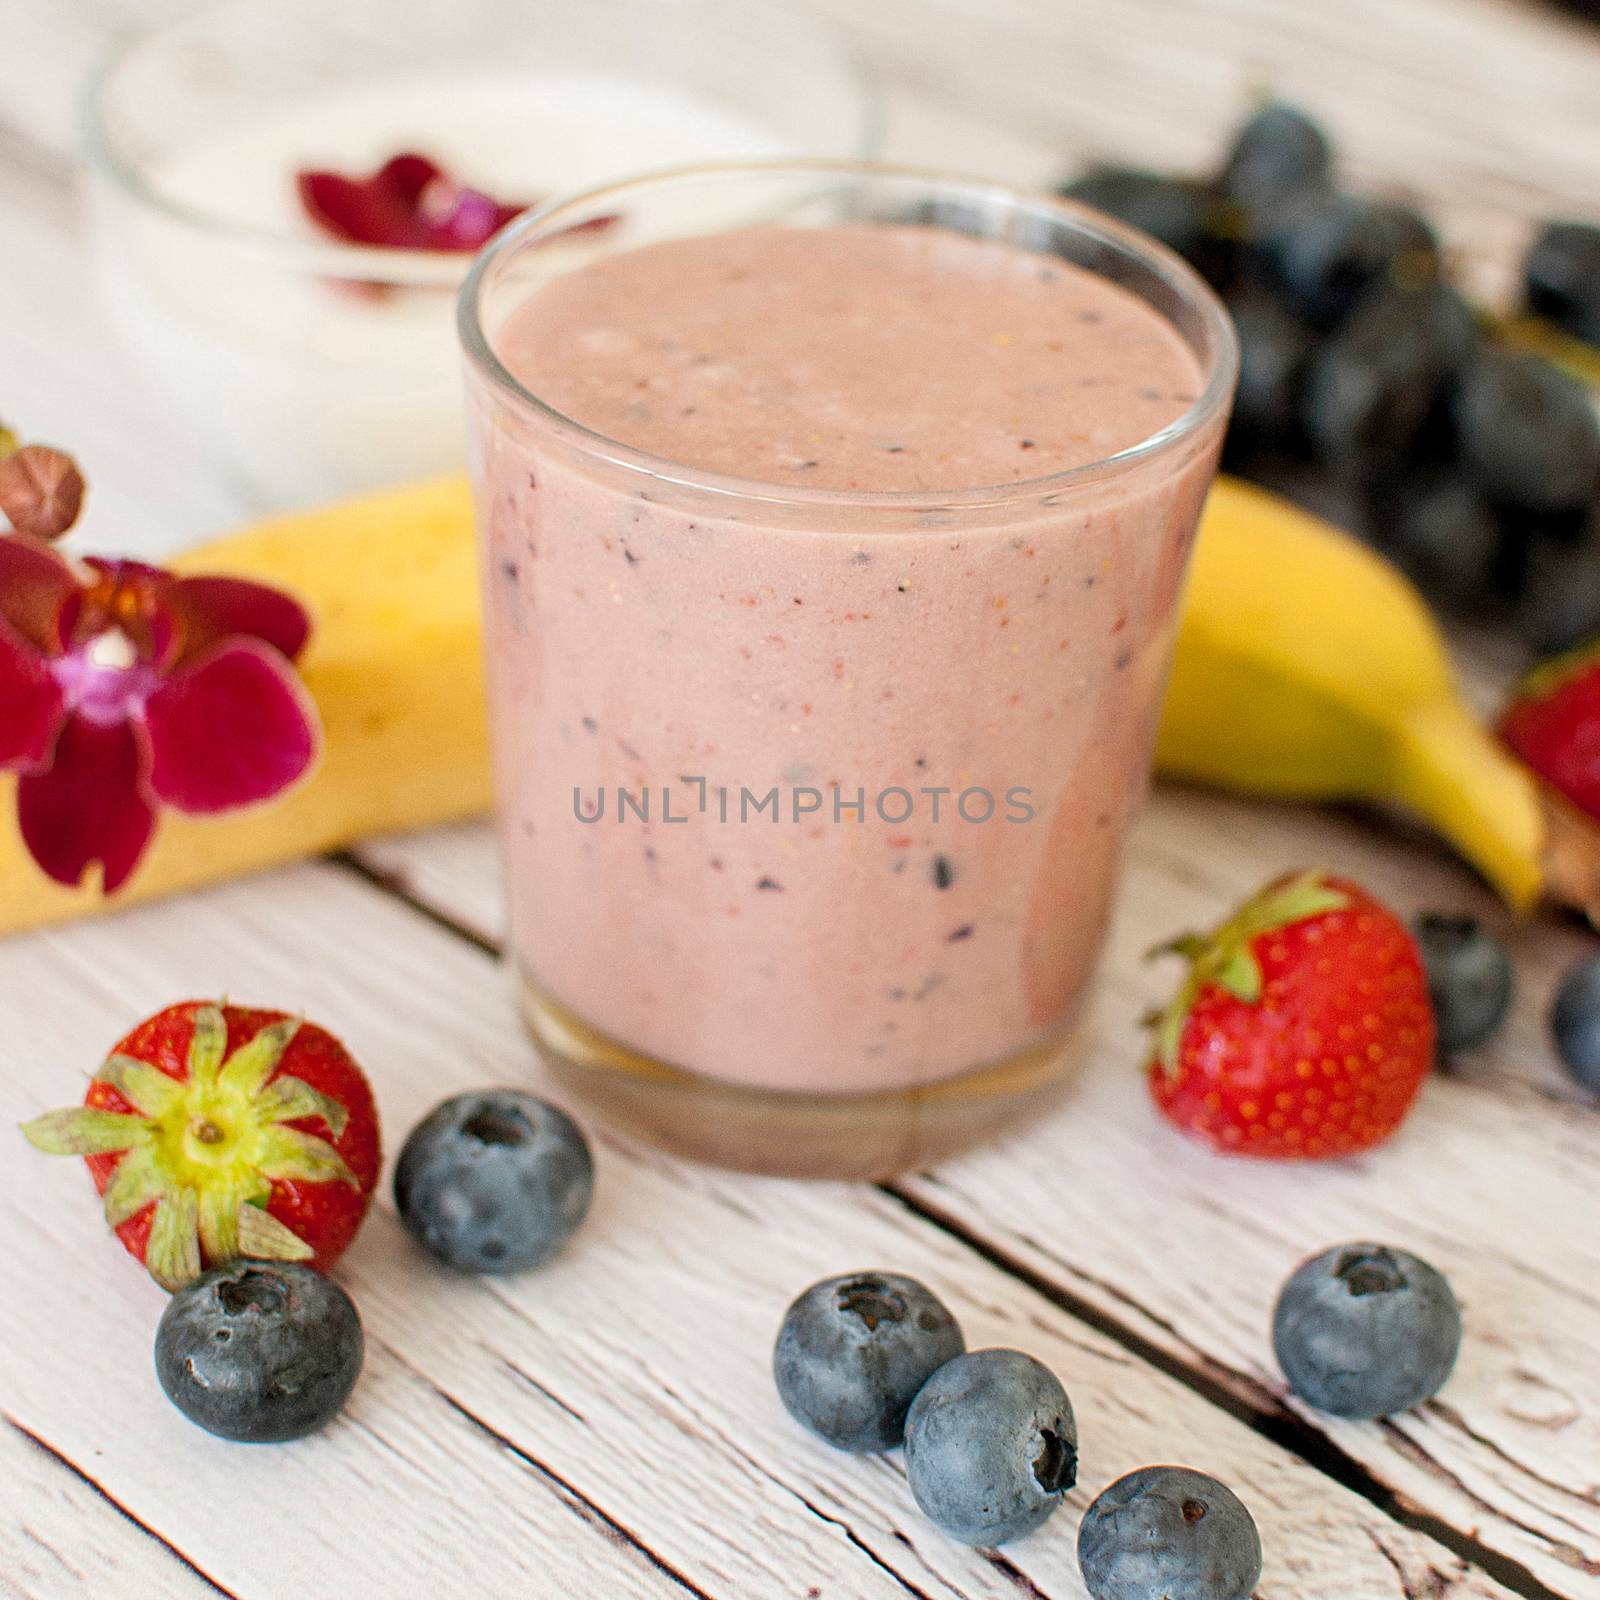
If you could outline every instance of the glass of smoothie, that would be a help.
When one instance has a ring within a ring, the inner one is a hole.
[[[1146,237],[1085,209],[976,182],[878,167],[810,162],[696,168],[611,185],[529,215],[480,254],[460,299],[511,952],[529,1030],[560,1080],[638,1135],[713,1162],[785,1174],[874,1177],[934,1160],[1034,1109],[1066,1073],[1084,995],[1104,940],[1128,818],[1145,792],[1191,542],[1216,463],[1237,367],[1227,315],[1190,269]],[[622,217],[584,261],[552,274],[551,258],[572,229],[599,215]]]

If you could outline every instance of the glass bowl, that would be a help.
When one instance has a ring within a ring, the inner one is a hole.
[[[519,206],[642,170],[692,161],[791,154],[870,156],[880,140],[879,99],[869,78],[825,21],[780,0],[462,0],[443,6],[396,0],[219,0],[185,19],[136,38],[110,54],[90,86],[86,116],[97,273],[116,328],[179,419],[257,506],[289,507],[451,469],[464,459],[451,305],[471,254],[352,245],[317,229],[300,208],[294,177],[304,167],[364,176],[403,150],[426,154],[462,183]],[[575,237],[564,253],[576,260],[594,241]]]

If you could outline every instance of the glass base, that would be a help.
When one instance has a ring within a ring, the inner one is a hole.
[[[1081,1031],[1070,1023],[1020,1052],[961,1075],[923,1086],[850,1095],[764,1090],[707,1078],[654,1060],[593,1029],[523,975],[518,982],[521,1013],[544,1062],[560,1086],[627,1134],[681,1156],[721,1167],[775,1176],[872,1181],[919,1169],[993,1136],[1043,1106],[1070,1073]]]

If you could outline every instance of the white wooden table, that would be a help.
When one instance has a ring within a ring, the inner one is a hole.
[[[1542,1024],[1555,974],[1593,944],[1554,922],[1514,931],[1521,995],[1500,1040],[1428,1090],[1400,1138],[1358,1162],[1290,1169],[1222,1162],[1159,1125],[1138,1082],[1138,1013],[1166,983],[1137,959],[1157,935],[1210,917],[1277,868],[1325,860],[1363,877],[1406,912],[1434,904],[1498,915],[1466,873],[1426,843],[1354,818],[1164,791],[1139,825],[1084,1075],[1055,1114],[1020,1137],[886,1187],[803,1186],[703,1171],[600,1135],[598,1203],[573,1249],[546,1272],[499,1281],[459,1281],[427,1267],[399,1228],[386,1190],[341,1271],[370,1335],[367,1370],[345,1415],[322,1436],[275,1450],[227,1446],[189,1427],[159,1394],[149,1360],[162,1295],[107,1242],[83,1172],[10,1145],[0,1181],[0,1593],[30,1596],[693,1596],[717,1600],[1080,1597],[1072,1531],[1087,1500],[1133,1466],[1176,1459],[1216,1473],[1237,1488],[1261,1523],[1269,1600],[1600,1595],[1600,1115],[1558,1073]],[[1361,179],[1421,193],[1491,290],[1528,219],[1561,207],[1600,211],[1600,32],[1502,0],[830,0],[895,85],[895,153],[1031,181],[1089,152],[1171,162],[1208,160],[1252,83],[1267,79],[1328,116]],[[407,839],[0,947],[0,1128],[69,1098],[110,1041],[140,1015],[193,993],[298,1007],[342,1033],[375,1075],[391,1146],[446,1092],[535,1074],[495,959],[499,896],[485,829]],[[808,1439],[780,1412],[767,1355],[786,1300],[819,1275],[870,1264],[924,1275],[959,1309],[972,1343],[1023,1345],[1061,1373],[1082,1421],[1083,1480],[1047,1531],[995,1557],[949,1544],[914,1512],[899,1459],[844,1459]],[[158,552],[227,526],[241,511],[109,345],[89,290],[72,194],[70,94],[105,36],[150,6],[127,0],[6,0],[0,11],[0,411],[79,450],[95,481],[91,530],[102,544]],[[1275,1287],[1304,1253],[1358,1235],[1416,1248],[1453,1278],[1468,1327],[1460,1368],[1438,1401],[1384,1425],[1333,1424],[1287,1400],[1266,1337]]]

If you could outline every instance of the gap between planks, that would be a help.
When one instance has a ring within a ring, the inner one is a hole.
[[[1188,1367],[1201,1360],[1251,1408],[1283,1388],[1265,1336],[1269,1292],[1299,1257],[1338,1238],[1384,1237],[1434,1257],[1463,1291],[1471,1331],[1449,1405],[1425,1407],[1380,1429],[1341,1423],[1277,1402],[1366,1468],[1401,1503],[1465,1529],[1561,1594],[1600,1572],[1600,1494],[1592,1474],[1600,1453],[1600,1302],[1589,1288],[1600,1273],[1600,1234],[1580,1221],[1595,1210],[1594,1105],[1562,1080],[1549,1041],[1545,1013],[1559,971],[1593,947],[1582,930],[1547,919],[1516,928],[1456,862],[1327,808],[1277,807],[1161,786],[1135,832],[1120,915],[1090,1021],[1094,1057],[1070,1091],[1078,1118],[1050,1116],[1031,1133],[901,1180],[919,1199],[960,1218],[1007,1254]],[[1407,914],[1428,906],[1473,911],[1510,939],[1519,970],[1518,999],[1499,1039],[1426,1090],[1407,1131],[1383,1152],[1318,1171],[1221,1162],[1161,1128],[1122,1083],[1138,1068],[1137,1019],[1163,979],[1138,976],[1140,952],[1181,926],[1205,926],[1270,873],[1332,858]],[[359,853],[407,876],[415,895],[479,932],[498,929],[501,913],[491,834],[481,826],[368,844]],[[1241,1294],[1216,1295],[1212,1260],[1228,1259]],[[1043,1215],[1074,1240],[1069,1254],[1052,1248]],[[1073,1141],[1084,1114],[1103,1131],[1094,1142]],[[1119,1207],[1107,1213],[1094,1196],[1116,1193]]]
[[[128,1508],[86,1469],[7,1412],[0,1412],[0,1421],[30,1448],[78,1481],[129,1526],[147,1539],[213,1593],[229,1600],[240,1600],[237,1595],[214,1578],[175,1544]]]
[[[1528,1600],[1565,1600],[1527,1567],[1432,1514],[1406,1503],[1374,1473],[1319,1431],[1284,1408],[1246,1373],[1226,1368],[1196,1349],[1194,1365],[1183,1361],[1090,1302],[1072,1294],[961,1222],[956,1216],[893,1180],[872,1187],[1080,1322],[1102,1334],[1138,1360],[1157,1369],[1368,1502],[1396,1522],[1434,1540]],[[374,864],[351,850],[329,857],[330,862],[388,896],[437,927],[497,960],[504,956],[501,942],[412,892],[403,871]],[[1139,1307],[1141,1316],[1160,1321],[1153,1311]]]
[[[199,1437],[145,1386],[118,1386],[114,1419],[99,1383],[54,1384],[56,1362],[112,1373],[144,1357],[158,1292],[137,1272],[48,1277],[49,1263],[87,1251],[100,1234],[88,1208],[68,1204],[82,1177],[62,1166],[0,1191],[20,1245],[13,1270],[43,1282],[62,1337],[45,1351],[16,1333],[1,1349],[18,1380],[20,1415],[69,1456],[104,1455],[98,1476],[241,1595],[270,1600],[294,1577],[343,1571],[328,1561],[380,1560],[391,1575],[505,1567],[507,1559],[565,1568],[570,1583],[544,1592],[575,1596],[610,1565],[615,1594],[637,1594],[643,1564],[617,1569],[615,1541],[563,1537],[573,1504],[466,1418],[483,1423],[646,1536],[650,1548],[717,1600],[903,1595],[990,1600],[1015,1591],[1080,1600],[1070,1525],[1101,1483],[1136,1464],[1174,1454],[1228,1476],[1254,1506],[1272,1554],[1264,1596],[1371,1600],[1379,1594],[1503,1596],[1512,1591],[1411,1532],[1107,1340],[1059,1315],[1026,1286],[871,1188],[766,1184],[684,1166],[598,1131],[608,1162],[584,1248],[528,1280],[463,1280],[420,1262],[384,1190],[359,1244],[341,1268],[373,1333],[367,1373],[345,1418],[295,1451],[294,1469]],[[526,1056],[509,1004],[463,1005],[497,978],[485,957],[344,872],[312,865],[18,943],[3,975],[25,1027],[14,1084],[17,1115],[39,1103],[60,1068],[98,1042],[100,1012],[159,997],[180,968],[199,993],[250,981],[318,1016],[346,1018],[354,1047],[384,1068],[391,1127],[402,1130],[440,1095],[480,1083]],[[975,1343],[1024,1343],[1063,1374],[1094,1446],[1093,1463],[1055,1532],[994,1558],[950,1544],[913,1515],[898,1459],[844,1459],[807,1440],[774,1401],[766,1346],[793,1287],[837,1268],[842,1239],[860,1259],[890,1260],[952,1291]],[[225,1489],[267,1518],[299,1515],[302,1533],[270,1570],[250,1541],[197,1509]],[[69,1010],[25,1005],[45,984],[70,980],[84,1002]],[[539,1384],[524,1384],[506,1359],[538,1361]],[[707,1271],[705,1240],[720,1239],[717,1271]],[[637,1316],[641,1292],[666,1315]],[[537,1503],[507,1483],[539,1482]]]

